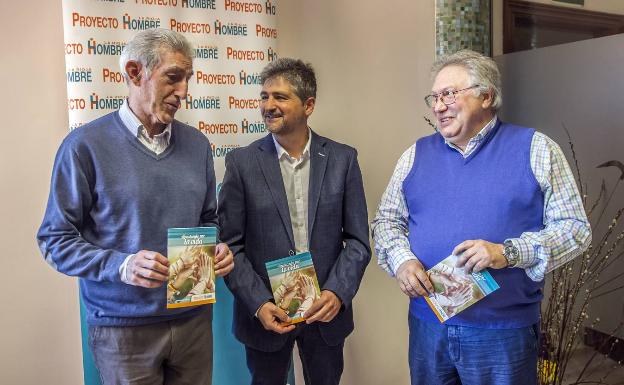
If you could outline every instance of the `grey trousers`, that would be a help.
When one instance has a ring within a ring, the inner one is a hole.
[[[125,327],[89,326],[89,344],[103,385],[211,385],[212,371],[212,305],[207,305],[205,310],[195,316],[169,321],[146,325]]]

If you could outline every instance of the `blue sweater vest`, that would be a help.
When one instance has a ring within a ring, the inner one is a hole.
[[[439,133],[417,140],[414,164],[403,183],[403,189],[409,211],[409,239],[412,251],[419,259],[427,270],[449,255],[457,244],[470,239],[481,239],[496,243],[503,243],[505,239],[519,237],[523,232],[543,230],[543,195],[530,167],[530,150],[534,130],[499,122],[472,154],[464,159],[460,153],[447,145]],[[543,282],[533,282],[521,268],[489,269],[501,288],[449,320],[445,324],[489,328],[511,328],[527,326],[538,322]],[[424,300],[417,298],[410,301],[410,312],[420,319],[439,322]]]

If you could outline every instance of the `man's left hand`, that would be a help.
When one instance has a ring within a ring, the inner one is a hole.
[[[215,276],[224,276],[231,272],[234,267],[234,260],[233,255],[227,244],[223,243],[216,244],[215,267]]]
[[[324,322],[330,322],[336,316],[342,305],[341,301],[336,294],[329,290],[323,290],[319,299],[314,302],[310,308],[305,312],[304,317],[306,319],[306,323],[309,324],[317,321]]]
[[[457,264],[457,267],[464,267],[466,273],[478,272],[487,268],[501,269],[508,265],[507,259],[503,256],[504,246],[501,244],[497,244],[482,240],[466,240],[455,247],[452,253],[459,256]]]

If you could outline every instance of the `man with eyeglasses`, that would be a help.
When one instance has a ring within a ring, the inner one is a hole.
[[[399,287],[410,298],[409,319],[409,360],[412,384],[536,384],[540,305],[545,274],[581,254],[591,243],[591,230],[572,173],[559,146],[541,132],[499,121],[497,112],[502,103],[500,74],[496,65],[491,59],[475,52],[464,50],[441,58],[431,67],[434,78],[432,93],[424,98],[436,118],[438,132],[419,140],[402,154],[372,222],[373,237],[379,265],[398,281]],[[435,290],[426,271],[451,254],[458,255],[458,266],[469,273],[488,269],[501,288],[441,324],[423,298]]]

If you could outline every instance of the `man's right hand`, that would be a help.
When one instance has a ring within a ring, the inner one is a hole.
[[[126,269],[126,277],[129,283],[133,285],[148,288],[156,288],[161,286],[168,280],[169,266],[169,260],[161,254],[157,252],[145,250],[141,250],[132,256],[128,262]]]
[[[400,288],[407,296],[412,297],[427,296],[435,291],[432,284],[420,261],[413,259],[402,263],[397,270],[396,277]]]
[[[261,306],[257,314],[257,317],[260,321],[265,329],[271,331],[281,334],[287,333],[295,329],[295,325],[284,325],[289,319],[288,315],[281,309],[271,302],[267,302]]]

